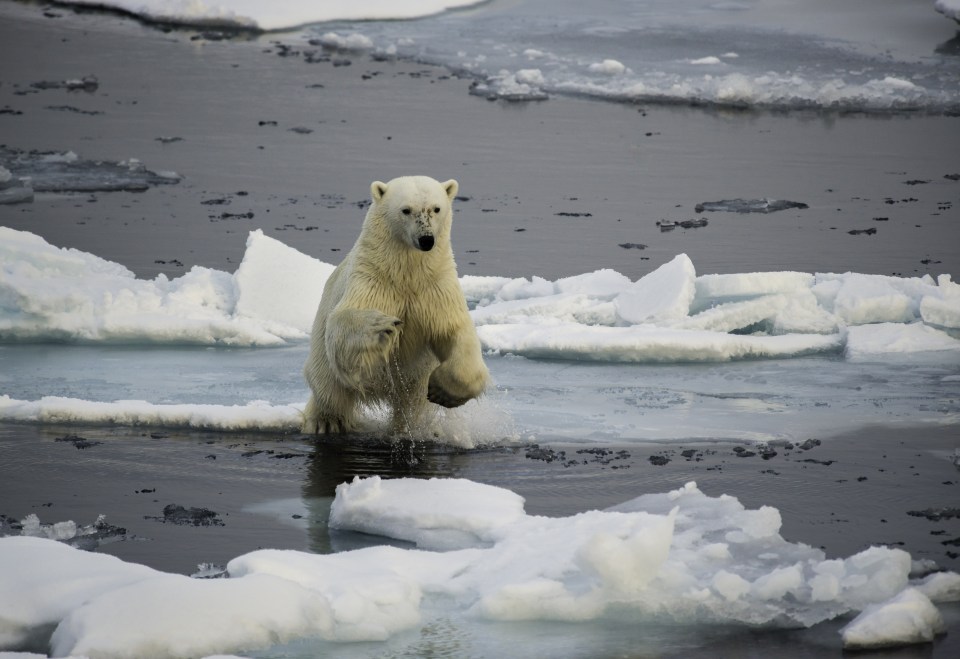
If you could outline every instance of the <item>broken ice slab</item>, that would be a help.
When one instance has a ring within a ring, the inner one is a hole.
[[[808,208],[807,203],[766,198],[758,199],[736,199],[697,203],[695,212],[715,211],[745,213],[769,213],[793,208],[802,209]]]
[[[40,90],[57,89],[66,89],[70,91],[83,91],[89,93],[95,92],[99,86],[99,82],[96,76],[90,75],[77,79],[72,79],[60,81],[42,81],[30,84],[32,88]]]
[[[0,147],[0,166],[8,170],[14,179],[28,179],[29,187],[39,192],[145,191],[152,186],[178,183],[181,176],[173,172],[157,172],[149,170],[138,160],[134,159],[119,162],[82,160],[74,152],[49,152],[25,151]]]
[[[32,201],[34,196],[32,188],[25,184],[18,178],[14,177],[11,172],[0,165],[0,205],[7,204],[13,204]]]

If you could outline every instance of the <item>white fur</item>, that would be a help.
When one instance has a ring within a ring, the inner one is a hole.
[[[411,430],[430,402],[454,408],[483,393],[490,377],[483,362],[479,341],[460,286],[450,243],[451,205],[459,186],[455,180],[440,183],[428,177],[416,176],[371,183],[372,201],[356,244],[327,281],[312,329],[311,351],[303,373],[313,392],[304,412],[303,433],[347,432],[356,429],[359,406],[385,404],[392,407],[394,431]]]

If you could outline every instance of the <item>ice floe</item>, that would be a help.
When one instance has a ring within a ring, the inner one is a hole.
[[[692,626],[713,623],[770,627],[807,627],[850,613],[862,613],[843,630],[843,643],[852,648],[928,641],[943,627],[934,602],[955,599],[958,576],[949,572],[910,582],[911,556],[897,548],[873,547],[847,558],[827,559],[820,549],[782,539],[780,512],[767,506],[749,510],[733,497],[704,495],[693,482],[667,493],[644,495],[613,508],[556,518],[527,515],[521,498],[508,490],[464,480],[372,478],[341,484],[334,502],[330,525],[412,542],[416,547],[374,546],[326,555],[264,548],[232,559],[223,579],[196,579],[165,573],[38,537],[0,537],[0,649],[48,648],[53,655],[184,656],[250,651],[297,640],[306,643],[381,641],[439,618],[467,627],[487,621],[607,621],[611,626],[653,621]]]
[[[149,20],[170,24],[219,26],[263,30],[280,30],[313,23],[338,20],[408,19],[436,14],[451,9],[476,4],[479,0],[416,0],[400,3],[384,0],[326,0],[322,2],[304,2],[296,0],[276,0],[266,3],[255,0],[219,0],[215,2],[172,0],[61,0],[61,4],[86,5],[117,10]]]
[[[860,360],[887,355],[941,354],[949,361],[960,361],[960,288],[948,274],[910,278],[852,273],[765,272],[697,275],[693,262],[683,253],[635,281],[609,268],[559,279],[464,276],[460,281],[485,350],[525,357],[625,362],[711,362],[774,357],[780,358],[832,352]],[[324,283],[335,268],[254,230],[249,236],[243,261],[234,273],[196,266],[179,278],[138,279],[125,267],[78,250],[53,246],[34,234],[0,227],[0,342],[54,342],[274,346],[306,341]]]

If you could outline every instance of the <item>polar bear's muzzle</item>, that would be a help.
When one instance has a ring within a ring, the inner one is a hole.
[[[422,251],[429,251],[433,248],[435,240],[433,234],[426,234],[418,237],[417,242],[417,247]]]

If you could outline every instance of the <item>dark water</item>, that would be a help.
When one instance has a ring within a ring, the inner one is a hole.
[[[948,458],[958,439],[950,429],[917,431],[907,444],[903,434],[877,429],[804,448],[773,447],[777,455],[741,457],[745,447],[725,442],[611,445],[569,443],[459,450],[420,441],[396,441],[366,437],[314,441],[305,437],[18,425],[1,425],[0,438],[0,513],[18,520],[33,512],[45,523],[69,520],[88,525],[101,514],[127,532],[97,550],[167,571],[192,574],[202,562],[223,565],[233,557],[260,548],[285,548],[324,553],[384,543],[385,539],[354,533],[331,532],[326,525],[336,486],[357,476],[466,478],[508,488],[524,495],[528,514],[564,516],[621,503],[643,493],[668,491],[694,479],[707,495],[734,494],[748,507],[773,505],[782,511],[784,538],[823,547],[829,556],[847,556],[872,544],[891,544],[955,570],[959,566],[935,532],[956,530],[950,521],[934,522],[906,514],[910,510],[955,505],[960,476]],[[501,656],[522,645],[525,656],[607,657],[680,656],[765,656],[808,657],[839,654],[839,619],[807,630],[758,630],[728,626],[684,627],[664,621],[628,622],[615,619],[583,624],[477,622],[426,609],[424,627],[375,644],[331,644],[302,640],[261,655],[275,657],[338,656]],[[168,504],[215,511],[223,526],[178,526],[156,520]],[[955,656],[956,632],[931,645],[912,648],[890,656]],[[941,608],[952,630],[960,623],[960,609],[950,604]],[[59,440],[73,433],[89,441],[87,449]]]

